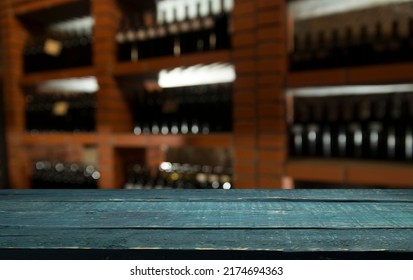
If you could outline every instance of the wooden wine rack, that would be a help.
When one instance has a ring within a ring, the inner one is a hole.
[[[237,188],[281,188],[283,167],[287,157],[282,87],[286,69],[285,30],[285,3],[281,0],[236,0],[232,16],[233,23],[232,50],[185,55],[180,57],[155,58],[135,63],[117,62],[115,36],[122,14],[119,4],[126,0],[90,0],[91,13],[95,19],[93,56],[93,65],[89,67],[70,69],[23,75],[22,58],[24,43],[28,33],[20,19],[32,13],[55,8],[68,3],[74,3],[79,0],[12,0],[0,2],[0,7],[3,30],[4,83],[7,123],[6,127],[9,158],[10,188],[29,188],[30,150],[42,145],[73,145],[83,147],[95,146],[99,155],[99,166],[102,176],[99,184],[101,189],[121,188],[122,174],[117,166],[120,161],[117,149],[126,148],[144,148],[150,155],[158,154],[153,151],[163,146],[177,147],[226,148],[233,150],[234,184]],[[116,79],[123,76],[151,73],[164,69],[206,63],[225,62],[235,64],[237,79],[234,85],[234,129],[232,133],[206,135],[170,136],[136,136],[131,132],[132,124],[132,117],[128,109],[128,105],[120,90]],[[96,76],[100,87],[97,97],[97,132],[76,134],[68,133],[48,133],[30,134],[24,130],[24,87],[35,85],[46,80],[86,76]],[[157,160],[155,155],[147,158]]]
[[[285,99],[284,89],[291,87],[362,84],[400,83],[413,81],[413,63],[404,63],[288,73],[287,66],[288,21],[285,0],[236,0],[232,16],[233,29],[231,50],[186,55],[179,57],[154,58],[136,63],[128,62],[117,62],[115,36],[122,14],[118,4],[125,0],[90,0],[91,12],[95,19],[93,56],[93,65],[89,67],[23,75],[22,56],[27,31],[19,19],[31,13],[55,7],[80,0],[10,0],[0,2],[0,7],[3,42],[4,84],[6,115],[7,147],[9,158],[10,188],[29,188],[29,157],[30,149],[39,145],[76,145],[82,147],[96,146],[99,156],[99,167],[102,177],[99,183],[101,189],[121,188],[122,174],[118,165],[121,160],[117,149],[130,148],[145,149],[150,155],[158,155],[157,150],[164,146],[177,147],[190,146],[194,147],[227,148],[233,150],[234,184],[236,188],[281,188],[284,176],[300,180],[341,183],[376,184],[379,177],[385,184],[400,187],[412,186],[413,167],[409,165],[358,161],[312,160],[300,161],[288,160]],[[216,134],[201,136],[136,136],[130,131],[133,125],[126,101],[117,82],[118,77],[151,73],[167,68],[214,62],[227,62],[235,65],[237,78],[234,84],[233,107],[234,129],[232,133]],[[24,128],[24,96],[23,87],[35,85],[46,80],[86,76],[96,76],[100,87],[97,97],[97,132],[76,134],[66,133],[52,133],[28,134]],[[150,156],[150,160],[157,160],[158,156]],[[379,171],[380,177],[374,176]]]

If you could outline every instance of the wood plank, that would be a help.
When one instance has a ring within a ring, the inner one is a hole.
[[[343,182],[344,178],[345,171],[343,167],[339,164],[332,164],[331,162],[313,161],[310,162],[305,160],[302,161],[298,160],[287,162],[286,167],[286,175],[298,180],[318,181],[325,182],[337,182],[335,183]]]
[[[126,75],[145,74],[153,72],[157,72],[164,69],[170,69],[178,67],[185,67],[192,66],[198,64],[210,64],[220,62],[225,63],[230,62],[230,51],[225,50],[223,51],[210,52],[191,54],[185,55],[178,57],[164,57],[147,59],[136,63],[130,62],[124,62],[118,63],[115,67],[114,71],[115,75],[120,76]]]
[[[193,147],[224,147],[226,148],[231,147],[232,140],[232,136],[229,134],[222,134],[200,135],[141,135],[137,136],[132,134],[122,134],[114,136],[114,145],[119,148],[131,148],[135,147],[138,148],[142,147],[143,148],[151,146],[157,146],[166,145],[170,147],[184,147],[188,146]]]
[[[389,164],[385,165],[381,164],[374,164],[364,165],[356,164],[354,165],[349,165],[347,168],[347,181],[349,182],[369,184],[374,184],[390,186],[406,187],[409,188],[413,187],[413,167],[409,165],[399,165]]]
[[[413,202],[382,202],[298,201],[264,201],[258,200],[242,201],[161,201],[148,199],[148,201],[127,202],[123,201],[95,202],[88,201],[78,202],[53,202],[3,201],[0,207],[0,226],[37,226],[65,228],[165,228],[249,228],[253,229],[262,228],[366,228],[413,228]],[[210,192],[198,192],[206,197]],[[410,193],[408,197],[412,200],[412,191]]]
[[[19,207],[15,205],[8,205],[2,206],[0,216],[0,226],[17,227],[15,226],[57,228],[126,228],[147,229],[151,228],[174,229],[194,229],[198,228],[213,229],[256,229],[315,228],[319,229],[332,228],[338,229],[353,228],[413,228],[413,204],[403,203],[361,203],[354,204],[344,203],[294,203],[288,202],[266,203],[253,202],[245,203],[234,202],[230,203],[203,202],[168,202],[156,203],[152,202],[106,203],[63,203],[43,205],[39,203],[26,203]],[[254,209],[249,212],[245,209]]]
[[[413,185],[413,169],[411,165],[404,163],[355,160],[317,159],[294,159],[288,161],[286,167],[286,174],[296,180],[304,180],[316,182],[332,182],[354,184],[380,185],[404,188],[411,188]]]
[[[117,134],[119,135],[114,135],[113,140],[114,138],[114,146],[117,148],[132,148],[130,147],[139,148],[145,148],[147,144],[147,138],[144,136],[139,136],[131,134]]]
[[[173,190],[123,191],[71,190],[60,191],[52,190],[38,191],[0,190],[0,259],[12,250],[75,250],[81,259],[82,250],[124,250],[133,251],[158,250],[218,251],[306,252],[402,252],[413,252],[413,190],[331,190],[257,191],[181,191]]]
[[[382,83],[413,82],[413,63],[401,63],[399,64],[393,64],[361,67],[353,68],[348,69],[347,74],[347,84],[359,84],[374,83],[372,84]]]
[[[41,10],[48,9],[65,4],[70,3],[78,2],[80,0],[45,0],[41,1],[38,0],[34,1],[21,1],[13,3],[13,7],[14,11],[15,14],[20,16],[37,11]]]
[[[293,72],[288,74],[286,80],[286,85],[291,88],[298,87],[312,86],[335,85],[339,85],[346,84],[346,71],[341,68],[339,69],[335,69],[319,70],[299,72]]]
[[[35,134],[24,134],[22,138],[23,139],[23,143],[28,144],[42,144],[46,143],[51,144],[67,144],[74,143],[86,145],[93,145],[97,144],[98,140],[98,134],[92,133],[37,133]]]
[[[35,85],[41,82],[48,81],[48,80],[65,79],[75,78],[88,77],[95,76],[96,72],[94,67],[80,67],[82,68],[65,69],[53,71],[43,72],[38,73],[28,74],[22,77],[20,81],[21,84],[26,86]]]
[[[413,229],[355,229],[336,230],[332,229],[322,230],[310,229],[306,230],[302,229],[250,230],[167,230],[163,229],[155,230],[115,229],[71,229],[67,230],[36,228],[25,229],[19,228],[0,228],[0,250],[5,249],[87,249],[107,249],[150,250],[194,250],[198,251],[223,250],[295,252],[413,252]]]
[[[17,190],[0,190],[0,201],[31,202],[113,202],[156,201],[160,202],[167,201],[174,201],[178,202],[183,201],[196,202],[203,201],[207,202],[214,201],[230,202],[237,201],[251,201],[274,202],[278,201],[305,202],[320,202],[327,201],[350,202],[412,202],[413,198],[413,190],[393,189],[389,190],[383,189],[374,189],[366,190],[360,189],[352,190],[354,189],[341,190],[337,189],[327,190],[259,190],[193,190],[189,191],[175,190],[161,190],[157,191],[151,190],[84,190]]]
[[[413,78],[413,63],[409,62],[407,63],[386,64],[378,65],[371,65],[356,67],[341,68],[305,71],[299,72],[289,72],[285,82],[287,87],[293,88],[298,87],[318,86],[341,85],[370,84],[397,83],[412,82]]]

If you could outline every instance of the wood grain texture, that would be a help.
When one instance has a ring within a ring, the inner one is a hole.
[[[15,249],[46,249],[161,250],[189,250],[299,252],[413,252],[413,190],[325,190],[263,191],[243,190],[221,191],[181,191],[173,190],[157,191],[151,190],[143,191],[43,190],[26,190],[0,190],[0,251]]]

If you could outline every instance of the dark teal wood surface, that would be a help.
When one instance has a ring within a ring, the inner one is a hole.
[[[118,250],[193,250],[303,252],[400,252],[413,253],[413,190],[332,190],[248,191],[237,190],[225,191],[171,191],[156,191],[30,190],[0,190],[0,250],[23,249],[81,249]]]

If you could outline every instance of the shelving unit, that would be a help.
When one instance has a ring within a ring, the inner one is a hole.
[[[385,187],[406,188],[411,188],[413,181],[413,167],[409,164],[386,162],[365,161],[355,160],[315,159],[296,159],[294,160],[289,160],[286,165],[286,175],[300,181],[308,181],[355,185],[358,184],[360,185]]]
[[[32,1],[16,0],[1,2],[0,6],[4,39],[3,43],[5,64],[4,84],[6,111],[7,149],[9,153],[10,187],[15,188],[28,188],[29,184],[31,152],[38,147],[73,146],[78,150],[92,147],[97,150],[99,170],[102,174],[98,185],[102,189],[121,188],[123,172],[118,166],[122,161],[121,149],[142,149],[148,155],[147,160],[159,160],[161,151],[166,147],[224,148],[233,151],[234,184],[236,188],[280,188],[282,180],[281,170],[286,159],[284,116],[282,106],[282,77],[285,70],[285,29],[284,25],[285,5],[284,0],[250,0],[236,1],[232,15],[233,32],[232,36],[233,48],[229,50],[150,59],[138,62],[117,62],[115,37],[122,13],[122,4],[130,5],[136,2],[124,0],[89,0],[91,13],[95,22],[94,30],[93,65],[88,67],[53,71],[24,75],[22,55],[28,32],[21,20],[46,11],[58,11],[68,3],[76,5],[86,1],[76,0],[46,0]],[[209,64],[219,62],[234,64],[237,74],[237,79],[234,84],[233,110],[234,132],[206,135],[151,135],[137,136],[132,133],[132,117],[117,81],[122,77],[151,74],[163,69],[201,64]],[[96,114],[97,129],[95,133],[31,133],[25,132],[24,117],[24,91],[26,87],[36,86],[40,83],[57,79],[77,78],[95,76],[99,85]],[[53,17],[60,16],[56,12]],[[140,6],[132,5],[134,9]]]
[[[22,76],[20,80],[20,86],[31,86],[39,84],[39,83],[54,80],[64,79],[71,78],[78,78],[96,76],[95,67],[80,67],[82,68],[67,69],[52,71],[37,73],[27,74]]]
[[[286,161],[284,170],[285,176],[289,177],[293,180],[307,182],[338,184],[343,185],[368,187],[413,188],[413,165],[409,163],[398,162],[389,160],[387,161],[378,161],[363,159],[310,158],[290,158]],[[286,93],[295,89],[305,88],[337,86],[367,85],[402,84],[412,83],[413,79],[413,62],[403,62],[401,63],[392,63],[331,68],[329,69],[294,71],[287,71],[284,83]],[[322,7],[313,7],[312,11],[316,13],[321,13]],[[288,42],[292,41],[292,33],[289,29],[290,36]],[[317,6],[316,1],[306,3]],[[369,6],[366,0],[361,5]],[[291,21],[294,19],[290,18],[287,20]],[[356,24],[362,24],[362,21]]]
[[[210,64],[219,62],[223,63],[231,61],[231,51],[224,50],[224,51],[207,52],[199,54],[192,54],[184,55],[177,57],[156,58],[148,59],[138,62],[123,62],[117,63],[114,69],[114,73],[116,76],[145,74],[159,71],[163,69],[171,69],[179,67],[184,67],[191,66],[199,64]]]
[[[21,22],[21,17],[51,9],[56,9],[68,3],[77,3],[81,0],[43,0],[35,1],[13,0],[0,2],[0,7],[3,30],[4,87],[6,110],[7,149],[9,156],[10,187],[15,188],[29,188],[29,173],[20,171],[29,168],[30,151],[39,146],[73,145],[80,149],[94,147],[99,155],[98,162],[101,178],[99,184],[100,189],[120,188],[124,171],[121,167],[125,150],[138,150],[143,153],[151,166],[161,159],[163,151],[168,148],[190,147],[207,148],[224,148],[233,151],[234,187],[239,188],[282,188],[285,176],[295,180],[348,184],[381,185],[400,187],[413,187],[413,168],[410,164],[356,160],[293,159],[288,157],[288,142],[286,118],[286,99],[285,92],[292,88],[323,86],[358,85],[372,85],[413,82],[413,62],[290,72],[287,68],[287,55],[289,20],[287,16],[285,0],[236,0],[232,16],[232,49],[228,50],[184,55],[177,57],[153,58],[137,62],[117,62],[115,37],[122,14],[122,5],[127,4],[136,9],[135,2],[126,0],[89,0],[91,13],[95,21],[93,53],[93,66],[24,75],[22,68],[22,56],[27,30]],[[234,64],[238,76],[233,86],[233,132],[207,135],[136,135],[132,134],[133,119],[119,83],[123,78],[151,75],[165,69],[218,62]],[[24,89],[50,80],[82,77],[96,77],[98,83],[96,120],[96,133],[27,133],[24,126]]]
[[[412,71],[413,67],[413,63],[407,62],[408,63],[403,63],[380,65],[355,67],[341,68],[322,70],[295,72],[288,73],[286,80],[286,86],[289,88],[301,87],[318,86],[345,85],[370,84],[398,83],[411,82],[413,79],[413,75]]]

